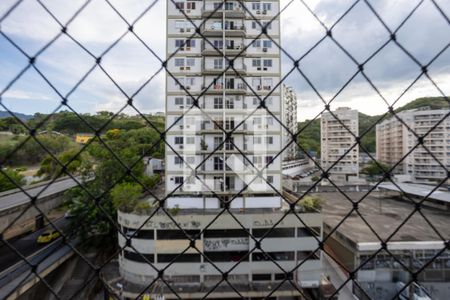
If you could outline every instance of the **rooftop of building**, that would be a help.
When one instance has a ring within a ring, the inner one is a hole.
[[[408,221],[393,235],[389,242],[438,242],[442,240],[429,224],[428,220],[447,241],[450,237],[450,212],[436,208],[422,207],[421,210],[423,216],[417,212],[413,213],[414,209],[414,205],[407,199],[402,200],[393,196],[388,196],[384,193],[380,192],[373,192],[359,203],[359,212],[378,235],[385,241],[402,223],[402,222],[412,214]],[[322,210],[325,226],[324,230],[326,234],[326,227],[333,228],[339,225],[337,232],[345,237],[352,243],[360,245],[362,243],[376,243],[381,242],[358,214],[354,212],[346,218],[347,214],[352,210],[353,206],[351,202],[341,193],[334,192],[332,193],[321,193],[320,196],[324,201]],[[365,192],[350,192],[345,194],[353,201],[359,201],[365,194]],[[338,224],[345,218],[342,224]]]
[[[435,190],[435,186],[431,185],[412,183],[398,183],[394,184],[389,182],[384,182],[379,185],[380,188],[387,190],[400,192],[401,191],[414,196],[421,198],[427,196],[427,199],[441,201],[446,202],[450,202],[450,190],[446,189],[442,187]]]

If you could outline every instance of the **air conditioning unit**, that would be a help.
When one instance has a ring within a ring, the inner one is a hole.
[[[186,32],[191,32],[191,30],[192,29],[188,28],[187,27]]]
[[[269,69],[266,67],[264,67],[263,70],[266,71]]]
[[[267,10],[263,10],[262,14],[267,14]]]
[[[184,70],[184,66],[180,66],[179,68],[180,70]]]
[[[259,9],[258,11],[257,9],[256,14],[260,14],[261,13]]]
[[[184,145],[179,145],[179,149],[184,149]]]
[[[191,68],[187,66],[186,65],[185,70],[190,70]]]
[[[184,87],[187,89],[185,90],[190,90],[191,87],[189,86]]]
[[[191,11],[192,10],[189,9],[185,10],[185,13],[190,13]]]
[[[257,70],[260,71],[261,69],[261,67],[257,67]]]
[[[269,50],[266,48],[262,48],[263,53],[264,52],[267,52]]]
[[[180,109],[184,109],[184,106],[182,105],[179,106]]]

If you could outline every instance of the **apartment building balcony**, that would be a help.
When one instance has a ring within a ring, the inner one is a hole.
[[[247,86],[243,83],[230,84],[226,84],[216,83],[211,86],[205,93],[206,94],[221,94],[225,92],[226,93],[230,95],[245,95],[247,91]]]
[[[242,57],[246,55],[246,49],[243,44],[232,45],[225,47],[220,46],[216,46],[215,48],[211,45],[210,44],[206,44],[204,48],[202,50],[202,55],[207,56],[223,56],[221,55],[230,56],[235,56],[240,55],[238,56]]]
[[[206,26],[203,26],[201,31],[204,36],[211,37],[222,37],[224,33],[226,37],[245,37],[246,33],[244,25],[225,26],[224,28],[216,28],[213,26],[204,25]]]
[[[245,18],[246,15],[245,10],[239,7],[234,7],[230,8],[226,7],[226,3],[224,3],[221,8],[220,6],[219,8],[214,7],[214,3],[206,3],[205,6],[202,11],[202,17],[205,18],[223,18],[221,17],[230,18]]]
[[[205,67],[202,73],[206,75],[217,75],[225,73],[225,74],[232,75],[239,74],[244,76],[247,72],[247,68],[245,64],[241,64],[241,65],[234,66],[234,68],[227,68],[226,72],[224,68]]]

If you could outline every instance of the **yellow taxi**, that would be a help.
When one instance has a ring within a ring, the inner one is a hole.
[[[50,230],[48,231],[47,231],[38,236],[37,241],[38,244],[41,244],[48,243],[60,237],[60,233],[58,231],[54,230]]]

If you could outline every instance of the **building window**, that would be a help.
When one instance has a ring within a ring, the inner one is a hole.
[[[139,230],[131,228],[123,227],[123,230],[124,234],[127,238],[140,239],[148,239],[153,240],[154,238],[154,230],[149,230],[139,229]]]
[[[272,67],[272,60],[270,59],[264,59],[263,62],[263,66],[266,67]]]
[[[271,48],[272,46],[272,41],[270,40],[264,40],[263,43],[263,47],[266,48]]]
[[[184,2],[175,2],[175,7],[180,10],[183,10],[184,8]]]
[[[295,260],[295,253],[296,252],[293,251],[289,252],[271,252],[261,253],[263,252],[252,253],[252,260],[255,261],[291,261]]]
[[[223,170],[223,159],[220,157],[214,157],[214,170]]]
[[[258,59],[253,59],[252,62],[252,67],[259,67],[257,68],[261,67],[261,61]]]
[[[223,109],[223,101],[222,97],[215,97],[214,100],[214,109]]]
[[[267,177],[267,181],[268,183],[273,184],[274,182],[274,176],[270,175],[268,176]]]
[[[183,105],[184,102],[183,99],[184,101],[183,97],[175,97],[175,105]]]
[[[196,3],[194,2],[187,2],[186,5],[186,9],[189,10],[195,10],[196,6]]]
[[[184,230],[184,232],[180,230],[157,230],[157,239],[160,240],[182,240],[191,239],[198,236],[200,234],[200,230]]]
[[[297,237],[310,237],[314,236],[319,237],[320,235],[321,230],[320,227],[313,227],[305,228],[307,227],[303,227],[301,228],[297,228]]]
[[[265,136],[266,144],[273,144],[273,136],[267,136],[266,138]]]
[[[152,254],[145,254],[137,253],[129,251],[124,250],[123,254],[125,259],[133,261],[142,263],[146,263],[150,262],[153,263],[154,261],[154,255]]]
[[[188,262],[201,262],[201,255],[199,254],[185,254],[187,253],[179,255],[180,254],[159,254],[157,255],[157,259],[158,263],[167,263],[171,262],[175,263]]]
[[[271,9],[271,3],[263,3],[262,6],[263,6],[263,10],[270,11]]]
[[[259,136],[254,136],[253,139],[253,143],[256,145],[258,145],[262,143],[262,138]]]
[[[273,228],[271,231],[269,227],[265,229],[253,229],[252,233],[254,237],[258,237],[256,238],[262,237],[266,234],[267,234],[266,238],[274,238],[291,237],[295,237],[295,228]]]
[[[195,66],[195,59],[193,58],[186,58],[186,65],[187,67],[191,67]]]
[[[219,69],[219,70],[223,69],[223,59],[221,58],[216,58],[218,59],[214,59],[214,69]]]
[[[230,98],[226,98],[225,103],[226,109],[234,109],[234,99]]]
[[[247,231],[243,229],[208,229],[204,231],[204,238],[224,238],[243,237],[249,237],[249,235]]]
[[[181,176],[175,176],[174,179],[175,184],[179,185],[182,184],[183,184],[184,178]]]
[[[254,40],[252,43],[252,47],[257,48],[261,47],[261,41],[258,39]]]
[[[183,141],[183,137],[175,137],[175,144],[177,145],[184,144]]]
[[[252,274],[252,281],[271,281],[271,274]]]
[[[269,30],[272,28],[272,22],[263,21],[262,24],[264,26]]]
[[[184,143],[189,144],[195,144],[195,137],[191,136],[187,137],[186,138],[186,142]]]
[[[184,66],[184,59],[182,58],[175,58],[174,62],[176,67],[180,67]]]
[[[252,5],[252,10],[260,10],[261,8],[261,3],[257,2],[253,2]]]
[[[233,130],[234,128],[234,118],[230,117],[228,117],[225,121],[225,130]]]
[[[225,141],[225,146],[226,150],[233,150],[234,148],[234,137],[230,137],[229,139]]]
[[[175,156],[174,158],[174,162],[176,165],[180,165],[183,164],[183,161],[181,157]]]

